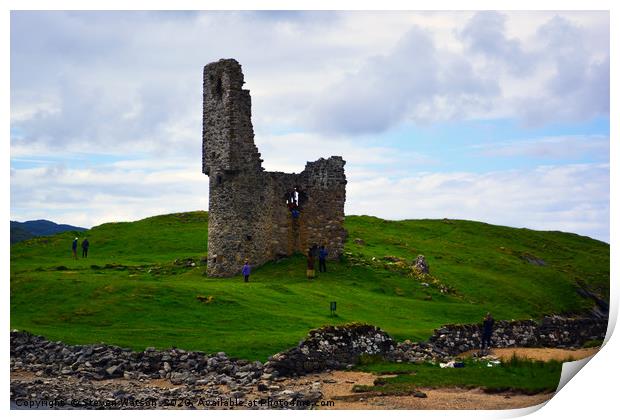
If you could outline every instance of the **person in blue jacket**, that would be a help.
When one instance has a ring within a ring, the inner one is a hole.
[[[251,270],[251,265],[250,267],[249,262],[246,258],[245,263],[242,269],[242,274],[244,277],[244,282],[248,282]]]

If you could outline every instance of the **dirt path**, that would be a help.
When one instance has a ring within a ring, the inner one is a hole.
[[[369,396],[362,393],[352,393],[353,385],[372,385],[376,376],[370,373],[337,371],[314,376],[314,380],[322,381],[323,401],[333,400],[336,404],[332,407],[320,407],[324,409],[452,409],[462,410],[481,409],[507,409],[522,408],[540,404],[552,398],[554,393],[531,395],[508,392],[489,394],[480,389],[442,388],[438,389],[420,388],[420,390],[427,394],[427,398],[419,398],[412,396]],[[557,360],[561,361],[578,360],[595,354],[600,348],[587,348],[574,350],[550,348],[511,348],[507,349],[493,349],[491,354],[503,360],[508,360],[514,355],[542,361]],[[463,353],[460,357],[469,357],[472,352]]]
[[[479,409],[504,409],[521,408],[536,405],[546,401],[552,397],[554,393],[542,394],[530,396],[507,392],[495,394],[488,394],[479,389],[468,390],[457,388],[430,389],[424,388],[419,389],[427,394],[427,398],[419,398],[412,396],[376,396],[370,397],[361,393],[352,393],[352,387],[357,384],[362,385],[372,385],[376,376],[372,373],[335,371],[314,376],[314,380],[322,381],[323,401],[334,401],[334,406],[330,407],[324,406],[319,409],[355,410],[418,409],[422,410],[429,409],[462,409],[466,410]]]
[[[502,360],[508,360],[515,354],[519,357],[545,361],[556,360],[560,361],[577,360],[588,357],[596,353],[600,349],[597,347],[592,348],[585,348],[572,350],[553,348],[514,348],[492,349],[490,354],[496,356]],[[462,358],[469,357],[475,351],[469,351],[458,355]]]

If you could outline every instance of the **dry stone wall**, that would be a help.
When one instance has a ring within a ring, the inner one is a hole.
[[[345,161],[337,156],[308,163],[300,174],[263,171],[261,155],[254,143],[254,135],[251,119],[251,98],[248,90],[242,89],[244,79],[240,64],[232,58],[205,65],[203,83],[203,172],[209,176],[209,212],[207,273],[212,276],[229,276],[239,273],[245,259],[249,260],[251,265],[260,265],[267,261],[298,252],[304,253],[313,245],[326,245],[330,259],[338,258],[343,252],[346,233],[343,226],[346,191]],[[299,217],[294,218],[285,200],[296,188],[298,192]]]
[[[362,354],[379,355],[388,360],[401,362],[446,361],[463,352],[480,348],[481,324],[459,324],[446,325],[437,329],[427,342],[412,342],[408,340],[397,343],[388,334],[377,327],[364,324],[352,324],[354,325],[330,326],[311,331],[306,339],[293,348],[273,355],[264,366],[264,372],[278,376],[286,376],[299,375],[329,369],[341,369],[356,363]],[[601,340],[605,338],[608,320],[584,318],[572,318],[553,316],[544,318],[539,322],[534,320],[498,321],[492,338],[492,347],[500,348],[513,347],[540,347],[563,348],[582,347],[588,340]]]
[[[310,331],[307,338],[296,347],[271,356],[265,366],[265,372],[270,373],[276,372],[280,376],[302,375],[307,373],[321,371],[328,369],[341,369],[357,363],[360,354],[379,355],[385,355],[394,350],[396,343],[388,334],[382,331],[377,327],[364,324],[355,324],[340,326],[329,326]]]
[[[544,318],[538,322],[533,320],[499,321],[495,323],[491,343],[492,347],[504,348],[509,347],[539,347],[566,348],[583,346],[587,341],[604,339],[607,328],[607,319],[572,318],[552,316]],[[464,325],[445,325],[435,331],[429,342],[438,350],[444,353],[454,355],[470,350],[480,348],[481,340],[481,324],[466,324]]]

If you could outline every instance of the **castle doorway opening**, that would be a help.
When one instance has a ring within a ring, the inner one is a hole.
[[[293,218],[298,218],[301,213],[302,207],[306,200],[306,195],[297,185],[295,187],[289,190],[285,194],[285,203]]]

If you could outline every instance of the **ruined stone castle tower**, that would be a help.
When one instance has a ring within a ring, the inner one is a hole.
[[[223,59],[204,66],[203,93],[203,172],[209,176],[209,212],[207,273],[211,276],[230,276],[239,274],[245,258],[254,266],[297,252],[307,253],[308,248],[314,245],[325,245],[331,258],[337,258],[343,251],[345,232],[343,227],[346,178],[344,171],[345,161],[339,156],[308,163],[301,173],[266,172],[262,167],[262,160],[255,144],[251,115],[251,98],[248,90],[241,89],[244,81],[240,64],[232,59]]]

